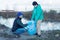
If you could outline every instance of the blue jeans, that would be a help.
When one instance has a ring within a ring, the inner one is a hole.
[[[18,29],[14,32],[12,33],[17,34],[21,34],[25,32],[26,32],[25,28],[20,28]]]

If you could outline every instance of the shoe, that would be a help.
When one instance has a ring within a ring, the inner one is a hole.
[[[16,35],[16,38],[22,37],[20,35]]]
[[[34,35],[39,35],[37,33]]]
[[[18,34],[14,34],[15,37],[18,38],[22,36]]]
[[[39,37],[41,37],[41,35],[39,35],[36,33],[35,35]]]
[[[36,35],[39,37],[41,37],[41,35]]]

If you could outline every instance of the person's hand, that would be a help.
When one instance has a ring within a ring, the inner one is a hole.
[[[24,24],[26,26],[29,24]]]
[[[30,19],[34,21],[36,19]]]
[[[32,19],[31,18],[31,20],[32,20]]]
[[[33,19],[30,20],[33,21]]]

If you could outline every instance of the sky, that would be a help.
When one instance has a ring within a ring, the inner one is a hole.
[[[60,12],[60,0],[0,0],[0,10],[9,10],[22,11],[29,11],[33,10],[32,2],[35,1],[37,1],[41,6],[43,10],[48,10],[52,9],[55,10],[59,10]]]

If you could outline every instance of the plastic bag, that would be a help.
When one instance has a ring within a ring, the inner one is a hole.
[[[29,20],[28,25],[29,26],[25,27],[27,29],[29,34],[32,35],[36,34],[36,25],[35,21],[30,21]]]

